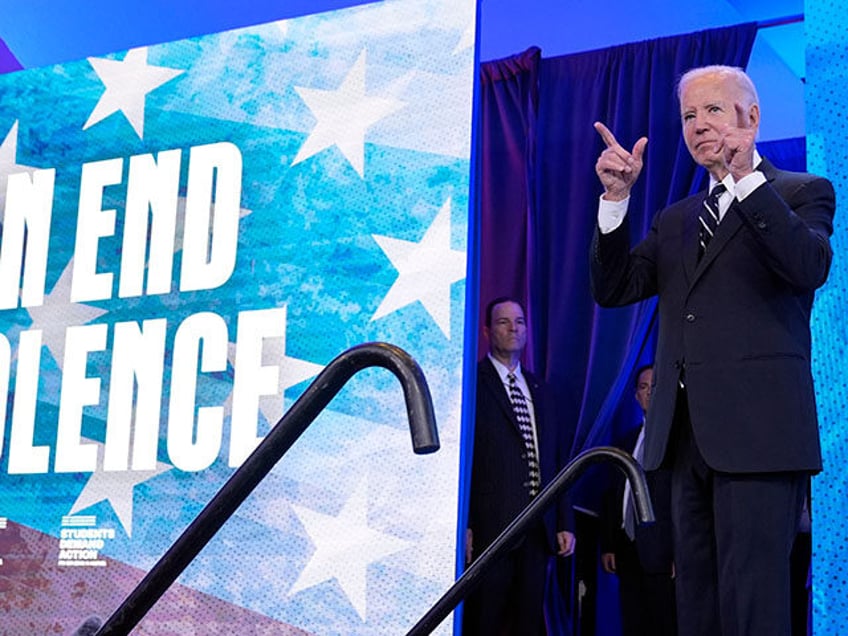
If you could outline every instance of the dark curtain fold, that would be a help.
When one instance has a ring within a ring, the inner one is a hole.
[[[530,268],[509,265],[526,262],[532,257],[538,239],[532,235],[528,223],[534,198],[536,119],[538,107],[538,71],[541,53],[539,48],[533,47],[519,55],[481,64],[480,123],[479,134],[481,149],[478,165],[480,171],[479,190],[481,248],[479,256],[480,279],[479,284],[481,304],[480,323],[483,319],[485,304],[495,296],[509,295],[526,301],[530,293]],[[478,359],[487,351],[487,343],[481,338],[478,345]],[[527,364],[533,368],[532,345],[528,349]]]

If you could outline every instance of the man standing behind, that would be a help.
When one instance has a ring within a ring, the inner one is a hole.
[[[641,172],[647,139],[641,137],[628,152],[601,122],[594,125],[607,145],[594,166],[604,188],[591,255],[592,288],[596,301],[603,306],[619,306],[657,295],[659,320],[654,392],[646,423],[644,468],[652,471],[666,461],[672,468],[672,506],[678,623],[681,636],[790,636],[790,551],[797,530],[808,476],[822,468],[811,366],[810,316],[815,290],[825,282],[833,256],[829,242],[836,199],[830,181],[813,175],[780,171],[759,155],[754,146],[761,115],[755,88],[741,68],[711,66],[691,70],[681,77],[678,93],[684,142],[694,160],[710,172],[709,196],[694,194],[658,212],[646,237],[631,250],[626,210],[631,188]]]
[[[542,387],[535,377],[521,368],[520,360],[527,338],[524,310],[518,301],[502,296],[487,305],[483,332],[489,343],[489,354],[478,363],[476,398],[476,415],[466,550],[467,563],[481,554],[557,473],[560,468],[560,446],[557,422],[545,420]],[[557,510],[549,509],[542,521],[531,527],[521,542],[485,573],[465,604],[463,631],[464,636],[536,636],[545,634],[543,611],[547,563],[552,554],[569,555],[574,551],[575,541],[570,522],[569,506],[564,503]]]
[[[606,572],[617,575],[619,590],[623,636],[673,636],[677,633],[676,624],[670,508],[670,472],[666,468],[649,472],[646,476],[657,522],[647,525],[637,525],[632,495],[622,476],[605,498],[600,520],[601,532],[601,564]],[[644,438],[644,416],[648,409],[653,385],[653,367],[648,365],[637,370],[635,397],[642,411],[642,423],[637,430],[637,438],[625,448],[641,463]]]

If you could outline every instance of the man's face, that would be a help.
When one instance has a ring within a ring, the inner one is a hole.
[[[497,357],[521,353],[526,345],[526,326],[524,314],[520,306],[516,303],[509,301],[495,305],[492,309],[491,326],[484,329],[489,340],[491,353]]]
[[[651,397],[652,391],[653,375],[653,371],[650,367],[640,372],[637,382],[635,398],[644,412],[647,412]]]
[[[757,128],[759,121],[759,105],[749,103],[750,99],[739,86],[734,77],[716,73],[711,73],[689,80],[682,88],[680,99],[683,136],[687,147],[694,160],[709,171],[725,165],[723,138],[729,128]]]

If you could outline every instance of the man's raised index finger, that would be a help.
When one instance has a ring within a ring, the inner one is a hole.
[[[601,136],[607,147],[610,147],[618,145],[618,143],[616,139],[609,129],[601,122],[595,122],[594,127],[599,134]]]
[[[741,104],[735,101],[734,105],[737,116],[737,128],[749,128],[748,123],[746,117],[745,112]]]

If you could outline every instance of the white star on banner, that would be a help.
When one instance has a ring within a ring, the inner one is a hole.
[[[288,35],[291,20],[287,19],[280,20],[276,22],[275,21],[275,25],[278,29],[280,33],[283,37],[287,37]]]
[[[98,308],[80,303],[69,303],[72,278],[73,259],[71,259],[53,288],[50,294],[45,296],[42,306],[27,307],[27,311],[32,321],[29,329],[42,329],[42,344],[48,348],[59,368],[63,368],[65,341],[65,334],[67,327],[85,324],[109,312]]]
[[[456,552],[456,515],[458,494],[455,482],[443,477],[455,473],[458,460],[456,452],[459,448],[458,431],[461,418],[461,405],[457,403],[452,413],[439,420],[439,436],[442,449],[436,453],[421,456],[411,454],[410,434],[395,428],[391,434],[382,427],[376,427],[363,442],[372,449],[371,460],[375,457],[398,458],[396,466],[413,465],[404,473],[384,476],[384,483],[378,499],[372,497],[372,508],[377,505],[391,515],[393,527],[413,529],[416,537],[414,550],[407,550],[393,561],[394,566],[439,584],[454,577],[452,567]],[[399,511],[396,501],[415,501],[416,505]],[[439,383],[432,384],[435,375],[428,373],[432,388],[437,392]]]
[[[450,228],[451,202],[449,197],[419,243],[384,236],[372,235],[398,272],[398,277],[370,320],[375,320],[416,301],[420,301],[448,339],[450,339],[450,285],[466,276],[466,252],[451,249]]]
[[[85,130],[116,112],[121,111],[132,126],[139,138],[143,138],[145,103],[147,94],[186,71],[179,69],[175,69],[147,64],[147,46],[129,50],[122,61],[103,58],[88,58],[89,62],[105,86],[105,90],[83,127]]]
[[[307,534],[315,547],[315,551],[291,589],[290,594],[335,578],[360,617],[364,622],[367,611],[366,584],[367,566],[407,547],[413,543],[369,528],[367,521],[367,479],[363,479],[336,517],[293,505],[293,509],[303,525]]]
[[[84,442],[98,446],[97,470],[93,472],[75,501],[68,515],[72,515],[102,501],[108,501],[115,512],[117,517],[128,537],[132,537],[133,505],[134,487],[174,468],[170,465],[157,461],[156,470],[136,471],[131,470],[123,471],[104,471],[102,466],[104,450],[104,444],[88,439],[83,439]]]
[[[366,130],[375,123],[403,107],[405,102],[391,98],[366,96],[365,76],[366,64],[366,53],[364,49],[337,90],[325,90],[300,87],[294,88],[318,121],[297,154],[292,165],[299,163],[327,148],[336,145],[360,176],[364,177],[364,147]]]
[[[475,22],[472,20],[468,25],[462,34],[459,41],[453,51],[453,54],[456,54],[467,49],[472,47],[474,44],[476,31],[475,26]]]
[[[5,204],[7,181],[9,175],[21,172],[33,173],[34,167],[17,163],[18,121],[16,120],[9,130],[0,147],[0,218],[1,220],[5,212]]]

